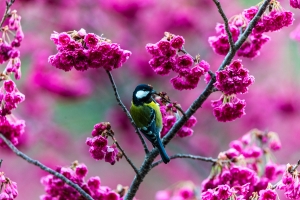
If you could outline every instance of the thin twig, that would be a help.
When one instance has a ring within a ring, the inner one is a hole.
[[[15,154],[28,162],[37,166],[43,170],[55,176],[60,179],[73,188],[79,192],[82,196],[83,197],[88,200],[92,200],[94,199],[81,188],[76,184],[71,181],[61,174],[47,167],[38,161],[31,158],[17,149],[5,136],[0,133],[0,137]]]
[[[176,122],[163,139],[163,144],[167,145],[180,129],[193,114],[198,110],[213,91],[214,85],[215,80],[211,79],[204,90],[200,95],[191,105],[185,113],[187,117],[182,117]],[[235,44],[235,49],[230,50],[219,67],[218,71],[223,70],[226,66],[230,64],[235,55],[237,51],[245,41],[248,37],[252,31],[254,27],[260,18],[267,8],[271,0],[265,0],[253,19],[251,20],[246,29]],[[146,157],[140,169],[140,176],[134,178],[128,191],[123,200],[129,200],[133,199],[143,179],[148,173],[151,169],[151,165],[154,160],[158,155],[159,153],[157,148],[154,148]]]
[[[1,169],[1,165],[3,161],[4,160],[0,159],[0,167]]]
[[[12,6],[15,1],[16,0],[9,0],[11,1],[6,1],[6,8],[4,14],[0,23],[0,27],[2,27],[3,24],[8,15],[9,10],[11,6]]]
[[[170,159],[182,158],[186,158],[190,159],[199,160],[207,162],[216,163],[217,161],[218,160],[210,157],[205,157],[193,155],[187,154],[176,154],[171,156],[170,155]],[[163,163],[163,160],[159,160],[159,161],[152,163],[151,168],[153,168],[157,166],[162,163]]]
[[[184,47],[183,47],[177,51],[180,52],[181,52],[190,56],[191,56],[194,62],[197,62],[197,59],[195,58],[184,49]]]
[[[148,154],[149,152],[147,145],[145,141],[135,123],[129,112],[125,106],[122,102],[117,90],[117,88],[112,75],[110,72],[111,71],[106,70],[106,71],[108,75],[114,91],[115,95],[116,98],[118,103],[122,108],[124,112],[125,112],[131,123],[135,129],[135,131],[138,135],[143,145],[145,153]]]
[[[122,153],[122,154],[125,158],[127,161],[131,166],[137,175],[139,175],[139,171],[138,170],[131,160],[130,159],[126,154],[125,152],[121,147],[111,132],[108,131],[107,133],[112,139],[118,148]]]
[[[299,166],[300,164],[300,159],[297,163],[298,164],[296,164],[288,171],[292,174],[293,174]]]
[[[235,45],[233,39],[232,34],[230,30],[228,19],[225,14],[219,1],[217,0],[213,0],[218,9],[218,10],[220,14],[223,19],[225,25],[225,29],[228,36],[228,40],[230,45],[230,49],[235,49]]]
[[[157,94],[159,96],[165,101],[168,103],[173,104],[176,109],[180,111],[182,115],[186,117],[185,114],[185,113],[182,109],[181,107],[176,104],[174,104],[168,99],[163,96],[165,95],[161,95]]]

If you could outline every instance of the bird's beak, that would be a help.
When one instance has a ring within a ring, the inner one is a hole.
[[[154,89],[153,91],[152,89],[151,94],[157,94],[157,93]]]

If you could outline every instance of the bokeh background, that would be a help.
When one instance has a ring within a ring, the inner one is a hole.
[[[202,79],[197,88],[189,91],[178,91],[173,89],[169,81],[175,75],[162,76],[156,75],[148,64],[150,58],[145,49],[146,43],[155,43],[161,39],[165,31],[184,36],[186,40],[185,49],[192,55],[200,54],[201,58],[210,63],[212,70],[216,70],[224,57],[214,53],[208,43],[208,37],[215,34],[215,24],[223,21],[211,0],[85,0],[17,0],[12,9],[16,9],[22,17],[22,25],[25,37],[21,45],[22,77],[17,83],[19,90],[26,95],[26,100],[13,113],[16,117],[26,120],[26,131],[18,147],[30,156],[53,168],[57,166],[68,166],[75,160],[86,163],[89,170],[88,176],[100,176],[102,184],[113,189],[119,184],[129,186],[134,175],[133,171],[124,158],[113,166],[103,161],[95,161],[89,156],[88,147],[85,143],[86,138],[90,136],[94,124],[105,121],[110,122],[119,142],[136,165],[140,166],[144,157],[144,152],[139,140],[125,115],[116,101],[106,72],[101,69],[79,72],[75,71],[65,72],[52,67],[47,61],[48,56],[56,53],[55,46],[49,38],[53,31],[62,32],[83,28],[88,32],[92,32],[110,39],[133,53],[130,59],[120,68],[112,72],[123,102],[129,108],[133,89],[138,83],[151,83],[156,90],[167,92],[173,101],[178,101],[185,110],[206,86]],[[166,148],[169,155],[176,153],[188,153],[204,156],[217,157],[218,153],[227,149],[230,141],[238,138],[251,129],[256,128],[277,132],[282,142],[282,149],[275,156],[278,163],[296,163],[300,156],[300,98],[299,90],[300,62],[299,42],[292,40],[289,35],[299,24],[299,15],[289,5],[287,0],[281,2],[284,9],[293,11],[296,15],[294,25],[277,32],[267,34],[272,38],[263,48],[259,57],[252,59],[242,58],[244,66],[255,76],[255,84],[250,87],[249,93],[238,97],[247,101],[246,116],[232,122],[220,123],[213,116],[210,101],[220,98],[221,93],[215,92],[196,113],[198,122],[195,127],[193,136],[184,138],[175,138]],[[151,171],[142,184],[136,198],[143,200],[151,200],[155,198],[156,191],[166,189],[177,182],[190,180],[199,186],[202,180],[209,175],[210,164],[197,161],[178,159],[166,165],[161,165]],[[45,192],[39,178],[47,174],[22,160],[7,149],[0,149],[0,157],[4,160],[0,170],[18,184],[19,195],[17,199],[24,200],[38,199]],[[241,13],[243,9],[258,4],[259,0],[220,0],[228,17]],[[0,13],[4,12],[5,0],[0,0],[1,8]]]

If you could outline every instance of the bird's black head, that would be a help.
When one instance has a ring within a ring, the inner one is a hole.
[[[145,84],[139,84],[135,89],[133,93],[133,99],[132,97],[133,103],[137,106],[142,105],[144,103],[149,103],[153,100],[151,98],[154,93],[157,91],[153,90],[153,88],[152,86]]]

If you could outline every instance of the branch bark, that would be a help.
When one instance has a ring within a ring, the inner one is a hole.
[[[218,160],[210,157],[205,157],[193,155],[187,154],[176,154],[171,156],[170,155],[170,159],[185,158],[191,159],[198,160],[206,162],[216,163],[217,161]],[[159,160],[159,161],[152,163],[151,168],[153,168],[157,166],[162,163],[163,163],[163,160]]]
[[[226,33],[227,33],[228,39],[230,45],[230,49],[234,49],[235,48],[233,39],[232,34],[230,30],[228,19],[225,14],[219,1],[217,0],[213,0],[218,9],[218,10],[220,14],[223,19],[225,27]]]

